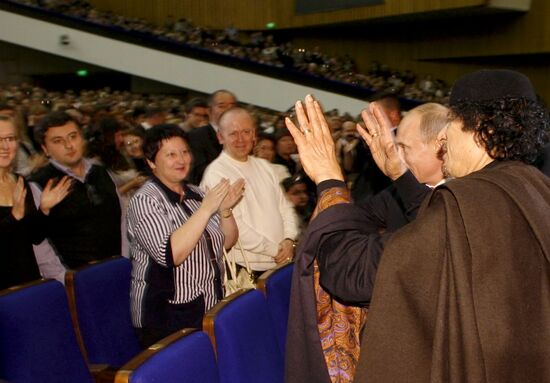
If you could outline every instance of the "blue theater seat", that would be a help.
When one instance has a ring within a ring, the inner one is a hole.
[[[265,298],[261,292],[251,289],[239,291],[221,301],[206,314],[203,323],[203,329],[210,337],[215,348],[220,376],[220,383],[260,382],[265,383],[282,383],[284,378],[284,364],[282,354],[277,343],[275,334],[269,314]]]
[[[209,338],[204,332],[193,329],[183,329],[163,339],[138,355],[121,368],[116,375],[114,383],[219,383],[218,370],[212,345]]]
[[[278,344],[284,356],[286,342],[288,322],[291,285],[294,263],[287,263],[265,272],[258,278],[258,290],[262,291],[266,297],[269,313],[273,323]]]
[[[72,313],[77,323],[76,328],[81,337],[89,364],[104,364],[119,367],[142,351],[131,322],[129,293],[130,289],[131,267],[131,261],[122,257],[115,257],[77,270],[67,272],[65,281]]]
[[[79,348],[71,321],[65,289],[60,282],[52,280],[33,282],[13,289],[7,289],[0,292],[0,379],[12,383],[41,383],[92,382],[92,378]]]

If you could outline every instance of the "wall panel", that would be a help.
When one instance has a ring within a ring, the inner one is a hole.
[[[290,28],[339,23],[422,12],[428,12],[459,8],[477,7],[485,4],[486,0],[385,0],[385,4],[336,11],[297,16],[294,11],[294,0],[204,0],[200,1],[192,0],[161,0],[157,1],[137,0],[92,0],[91,3],[103,9],[114,10],[130,15],[142,17],[157,23],[161,23],[170,18],[186,17],[202,25],[207,25],[218,28],[231,24],[240,29],[262,29],[268,21],[275,21],[280,28]]]

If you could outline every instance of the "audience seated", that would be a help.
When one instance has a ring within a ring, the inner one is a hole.
[[[368,73],[360,73],[350,55],[336,56],[322,52],[318,46],[308,49],[295,47],[292,41],[277,41],[273,34],[262,32],[243,32],[231,27],[221,30],[215,30],[195,25],[183,18],[165,25],[156,25],[144,19],[116,14],[109,11],[101,11],[85,0],[48,1],[34,0],[10,0],[14,2],[75,18],[98,25],[129,33],[138,33],[163,42],[170,42],[189,49],[204,50],[218,54],[265,65],[283,68],[309,75],[368,89],[375,92],[390,88],[409,99],[428,101],[445,102],[447,98],[448,86],[443,80],[434,80],[432,75],[428,74],[419,79],[410,71],[399,72],[391,69],[386,65],[373,61]]]

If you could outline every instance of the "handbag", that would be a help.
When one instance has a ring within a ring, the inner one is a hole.
[[[240,269],[237,273],[237,263],[228,256],[227,251],[223,247],[223,252],[226,265],[230,275],[228,277],[228,273],[225,273],[224,281],[225,289],[225,296],[230,295],[239,290],[243,289],[256,288],[253,275],[247,258],[242,248],[240,241],[238,239],[238,246],[245,264],[245,267]]]

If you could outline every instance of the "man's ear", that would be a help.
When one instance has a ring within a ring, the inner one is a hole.
[[[156,166],[153,162],[148,159],[146,159],[146,162],[152,171],[153,170],[157,167]]]
[[[41,147],[44,153],[48,158],[49,156],[49,154],[47,149],[45,145],[43,144],[41,144]]]
[[[219,143],[222,145],[224,144],[224,141],[222,136],[219,131],[215,133],[217,134],[216,135]]]

